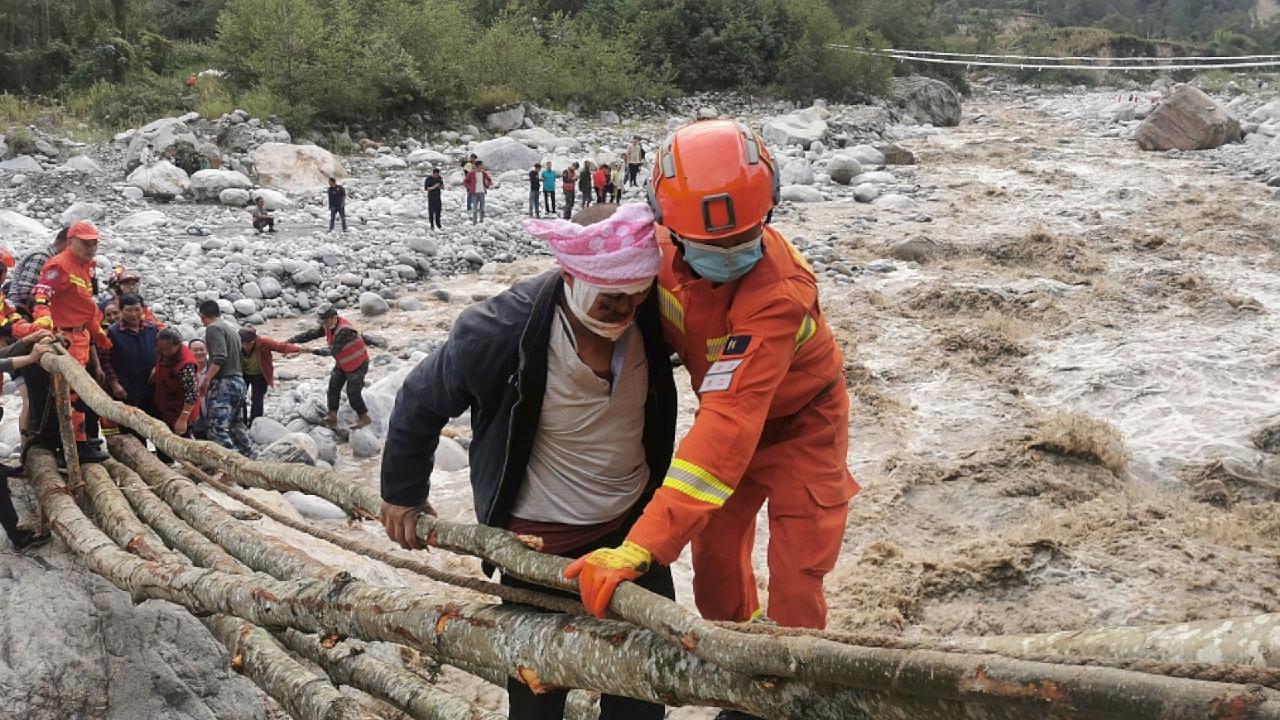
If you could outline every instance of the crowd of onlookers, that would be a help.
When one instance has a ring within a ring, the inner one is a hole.
[[[328,412],[320,424],[336,430],[340,396],[344,387],[357,417],[352,430],[371,424],[361,392],[370,360],[362,335],[332,307],[322,308],[316,326],[285,341],[275,340],[250,327],[236,327],[224,319],[219,301],[206,300],[197,307],[205,336],[188,340],[175,328],[165,326],[145,303],[141,277],[122,267],[115,268],[102,291],[96,272],[95,258],[100,235],[91,222],[78,222],[60,231],[51,243],[17,260],[0,250],[0,372],[12,375],[24,402],[19,422],[24,456],[32,446],[75,455],[82,464],[106,460],[101,436],[130,431],[98,418],[90,406],[72,393],[75,448],[64,447],[52,398],[52,381],[38,360],[57,342],[77,360],[110,396],[164,422],[176,435],[215,442],[250,457],[254,454],[246,427],[264,412],[264,397],[275,382],[274,355],[309,352],[335,358],[328,391]],[[18,527],[6,482],[0,477],[0,522],[15,548],[23,549],[46,539]],[[327,346],[308,350],[303,344],[323,337]],[[21,470],[0,467],[0,476],[7,477]]]
[[[528,172],[529,191],[528,202],[528,216],[561,215],[567,219],[572,217],[576,205],[583,208],[600,203],[620,203],[625,187],[638,187],[638,177],[645,155],[640,136],[635,136],[619,161],[606,164],[598,164],[589,160],[574,161],[558,173],[553,169],[551,160],[536,163]],[[460,163],[463,174],[462,184],[466,194],[466,210],[473,225],[485,221],[486,197],[496,182],[481,160],[473,153]],[[440,167],[434,167],[423,181],[423,190],[427,193],[429,226],[433,229],[441,229],[443,198],[445,180]],[[346,209],[347,190],[331,176],[326,192],[330,216],[329,231],[334,231],[336,223],[340,220],[343,231],[347,232]],[[267,209],[263,198],[259,197],[251,211],[253,227],[259,234],[276,232],[276,220]],[[562,190],[563,196],[557,208],[557,189]]]

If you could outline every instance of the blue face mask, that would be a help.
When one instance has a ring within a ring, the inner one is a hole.
[[[750,271],[763,256],[762,235],[753,240],[730,248],[724,248],[714,245],[684,240],[684,258],[698,275],[714,282],[725,283],[738,279]]]

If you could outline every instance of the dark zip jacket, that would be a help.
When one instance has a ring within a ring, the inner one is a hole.
[[[557,301],[563,281],[558,270],[522,282],[485,302],[462,312],[446,342],[411,371],[399,393],[390,419],[381,468],[381,496],[387,502],[403,506],[416,506],[427,500],[440,432],[450,419],[471,410],[470,476],[477,519],[486,526],[505,527],[525,476],[538,425],[545,388],[550,335]],[[673,454],[677,401],[669,354],[662,337],[655,292],[638,311],[636,322],[644,343],[650,373],[642,438],[651,475],[645,492],[633,513],[637,515],[663,480]]]

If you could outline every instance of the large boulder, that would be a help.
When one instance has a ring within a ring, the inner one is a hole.
[[[1183,85],[1153,111],[1138,127],[1135,138],[1140,148],[1151,151],[1211,149],[1241,139],[1240,123],[1200,90],[1190,85]]]
[[[43,171],[43,166],[36,160],[32,156],[23,154],[8,160],[0,161],[0,171],[5,171],[13,173],[39,173]]]
[[[389,305],[386,300],[376,293],[367,291],[360,294],[358,300],[358,306],[362,315],[371,317],[383,315],[389,311]]]
[[[38,242],[47,243],[53,240],[54,232],[37,220],[8,209],[0,209],[0,236],[8,247],[12,247],[18,244],[25,245]]]
[[[253,202],[255,202],[260,198],[264,200],[264,205],[269,211],[282,210],[291,208],[293,203],[285,194],[269,189],[260,188],[252,191],[250,195]]]
[[[542,148],[553,149],[558,146],[558,138],[552,133],[544,128],[538,127],[521,129],[509,133],[508,137],[515,139],[532,148]]]
[[[820,191],[810,186],[800,185],[789,185],[781,187],[781,199],[785,201],[806,203],[813,202],[821,202],[825,199]]]
[[[810,163],[806,159],[799,158],[788,161],[781,169],[781,183],[785,185],[811,185],[815,183],[815,173]]]
[[[131,135],[126,152],[125,165],[126,172],[131,172],[141,164],[141,156],[144,149],[148,144],[152,145],[154,154],[158,158],[170,153],[174,163],[188,171],[195,171],[199,166],[197,155],[197,148],[199,141],[190,127],[181,118],[161,118],[143,127]]]
[[[92,175],[97,175],[102,173],[102,168],[95,160],[88,156],[84,155],[78,155],[71,158],[60,168],[68,172],[75,172]]]
[[[442,166],[449,163],[449,158],[443,153],[430,148],[421,148],[411,152],[405,159],[409,165],[416,165],[427,164],[433,166]]]
[[[68,207],[59,217],[59,220],[63,226],[68,226],[77,221],[86,220],[95,222],[101,220],[105,215],[105,208],[100,204],[89,202],[76,202]]]
[[[780,116],[770,117],[763,121],[761,128],[761,135],[768,144],[777,147],[797,145],[807,150],[812,144],[823,140],[828,130],[827,123],[811,109]]]
[[[891,98],[900,108],[921,123],[926,123],[941,127],[953,127],[959,125],[961,117],[961,102],[960,95],[946,83],[932,78],[917,76],[893,78],[891,93]]]
[[[7,551],[0,555],[0,702],[4,717],[31,720],[56,720],[75,718],[102,720],[148,719],[157,720],[264,720],[269,716],[254,685],[231,669],[227,651],[189,612],[161,600],[136,603],[128,594],[89,570],[56,541],[25,556]]]
[[[491,173],[500,173],[512,170],[528,169],[542,157],[539,153],[513,138],[509,137],[502,137],[478,143],[472,150],[484,164],[485,168]]]
[[[217,201],[223,190],[232,189],[249,190],[253,185],[252,181],[240,172],[224,169],[206,169],[195,172],[190,178],[190,189],[193,196],[197,201]]]
[[[171,218],[163,212],[158,210],[145,210],[127,216],[116,222],[114,226],[116,230],[140,230],[160,227],[168,224]]]
[[[260,452],[256,459],[262,462],[272,462],[295,463],[315,466],[319,453],[315,440],[310,435],[301,433],[289,433],[274,441]]]
[[[495,111],[487,115],[485,121],[485,128],[495,131],[505,132],[522,127],[525,116],[525,110],[523,104],[516,104]]]
[[[279,143],[264,143],[253,152],[252,159],[259,184],[288,192],[313,192],[327,186],[330,176],[340,180],[348,177],[348,172],[335,155],[324,149],[314,145],[294,145]]]
[[[855,159],[846,155],[836,154],[828,163],[827,171],[833,182],[848,185],[853,178],[861,174],[863,170],[861,164]]]
[[[883,153],[871,146],[863,144],[845,148],[839,151],[839,154],[854,159],[865,168],[867,167],[878,168],[886,166],[886,158]]]
[[[185,170],[167,162],[161,161],[145,166],[138,165],[126,180],[126,184],[141,189],[146,195],[157,195],[164,194],[178,196],[184,194],[190,186],[190,180]]]
[[[232,207],[244,207],[250,204],[252,200],[249,191],[239,188],[227,188],[220,192],[218,197],[220,204]]]

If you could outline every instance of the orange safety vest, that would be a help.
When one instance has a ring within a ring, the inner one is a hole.
[[[344,372],[353,372],[370,359],[365,342],[357,331],[355,339],[343,347],[340,351],[334,350],[333,341],[337,330],[345,327],[355,330],[351,323],[344,318],[339,317],[335,326],[331,329],[325,328],[325,342],[329,345],[338,368]]]
[[[719,285],[695,275],[665,228],[659,228],[659,242],[664,259],[657,283],[665,339],[684,361],[700,401],[694,424],[680,444],[662,485],[627,538],[651,551],[658,561],[669,565],[709,519],[710,513],[725,504],[752,462],[767,421],[792,416],[808,407],[823,392],[845,392],[842,355],[819,306],[816,279],[806,259],[781,235],[766,226],[763,241],[763,257],[744,277]],[[812,481],[831,485],[824,494],[850,498],[859,489],[840,457],[832,472]],[[796,477],[798,492],[809,479]]]

